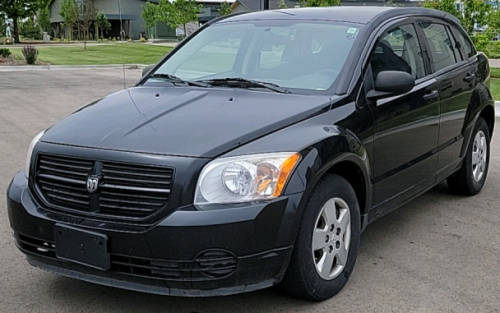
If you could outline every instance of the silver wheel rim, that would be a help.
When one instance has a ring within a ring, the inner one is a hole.
[[[473,178],[475,182],[479,182],[483,177],[486,169],[487,155],[487,146],[486,137],[483,131],[478,131],[474,139],[473,147],[472,152],[472,172]]]
[[[326,280],[331,280],[337,277],[342,271],[346,265],[351,237],[351,220],[349,207],[345,201],[339,198],[332,198],[325,203],[320,212],[316,221],[312,238],[312,255],[316,270],[320,277]]]

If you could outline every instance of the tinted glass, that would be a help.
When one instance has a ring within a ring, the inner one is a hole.
[[[360,30],[361,25],[340,24],[328,22],[290,21],[271,20],[250,22],[216,24],[205,29],[190,40],[164,63],[155,73],[160,74],[171,74],[186,80],[206,80],[218,78],[241,78],[273,83],[288,88],[294,88],[314,90],[326,90],[333,84],[343,67]]]
[[[464,35],[463,31],[462,31],[455,27],[452,27],[454,32],[455,37],[459,45],[459,48],[462,48],[465,54],[465,59],[467,59],[474,56],[475,54],[475,50],[473,47],[473,45],[468,38]]]
[[[371,56],[371,62],[374,78],[380,72],[390,70],[403,71],[409,73],[416,79],[420,78],[425,76],[425,69],[420,46],[414,26],[409,24],[394,28],[384,34],[378,42]]]
[[[454,64],[458,61],[457,60],[454,49],[454,43],[452,39],[447,31],[445,26],[441,24],[437,24],[428,22],[422,22],[421,24],[424,31],[425,36],[427,40],[435,70],[438,71]]]

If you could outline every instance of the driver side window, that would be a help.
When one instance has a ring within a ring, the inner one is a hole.
[[[420,45],[413,25],[409,24],[396,27],[383,34],[377,43],[371,57],[371,62],[374,78],[382,71],[402,71],[410,73],[416,80],[425,76],[425,69]]]

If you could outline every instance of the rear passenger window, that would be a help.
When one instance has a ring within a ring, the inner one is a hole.
[[[455,27],[452,27],[456,39],[459,46],[465,54],[465,59],[472,58],[475,54],[475,50],[472,43],[470,41],[464,34],[463,31],[462,31]]]
[[[430,49],[430,53],[432,57],[432,61],[434,65],[435,71],[441,70],[458,62],[457,61],[456,51],[454,47],[454,42],[452,38],[444,25],[427,22],[422,22],[421,25],[424,31],[425,36],[428,43],[428,48]]]

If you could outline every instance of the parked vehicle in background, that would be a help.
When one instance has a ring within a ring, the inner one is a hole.
[[[489,87],[489,64],[485,55],[477,51],[455,17],[440,11],[418,8],[370,7],[333,7],[267,11],[219,18],[203,26],[147,72],[137,86],[114,94],[85,107],[36,136],[29,147],[25,169],[16,174],[7,192],[8,212],[16,243],[31,265],[59,274],[99,284],[152,293],[179,296],[212,296],[246,292],[279,284],[292,295],[311,300],[325,300],[339,292],[346,284],[354,268],[362,231],[373,221],[399,207],[446,179],[451,190],[463,195],[479,194],[486,180],[490,155],[489,145],[494,126],[494,104]]]

